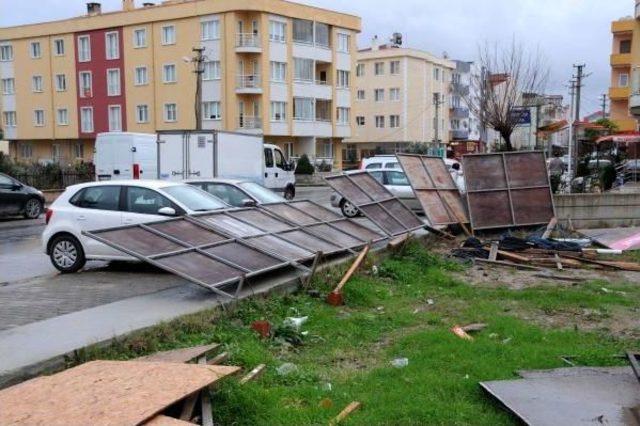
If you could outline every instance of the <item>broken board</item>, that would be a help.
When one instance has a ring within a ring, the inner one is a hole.
[[[640,227],[631,227],[629,228],[619,228],[597,229],[584,229],[578,230],[579,233],[589,238],[599,244],[610,249],[617,250],[636,250],[640,249]]]

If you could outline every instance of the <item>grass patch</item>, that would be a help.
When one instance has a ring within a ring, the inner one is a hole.
[[[552,329],[540,326],[531,316],[569,315],[587,310],[606,312],[613,310],[638,314],[640,291],[634,283],[591,282],[584,285],[541,286],[517,291],[502,287],[472,287],[450,273],[463,271],[463,267],[432,254],[419,243],[413,242],[401,255],[379,262],[377,276],[370,275],[370,264],[345,287],[346,307],[332,308],[322,300],[299,294],[244,301],[232,314],[221,316],[219,312],[210,311],[159,326],[117,342],[106,348],[94,348],[78,354],[74,362],[97,358],[128,359],[155,351],[215,342],[222,343],[231,356],[230,363],[250,368],[264,362],[269,368],[261,381],[242,386],[231,380],[222,383],[212,396],[216,423],[244,425],[276,425],[325,424],[352,400],[362,401],[364,407],[348,419],[346,424],[485,424],[489,425],[512,424],[514,420],[494,404],[479,388],[478,381],[513,378],[516,370],[562,367],[561,357],[569,355],[581,365],[615,365],[623,362],[614,357],[627,349],[638,349],[638,340],[613,337],[605,333],[580,331],[571,327]],[[288,316],[310,316],[303,329],[309,332],[301,345],[293,345],[282,338],[260,341],[248,326],[253,320],[267,319],[277,326]],[[470,342],[459,339],[450,332],[452,325],[483,321],[489,325]],[[341,276],[342,268],[324,273],[312,284],[326,294]],[[284,363],[295,363],[297,370],[283,377],[276,369]],[[409,358],[408,367],[395,369],[390,362],[399,357]]]

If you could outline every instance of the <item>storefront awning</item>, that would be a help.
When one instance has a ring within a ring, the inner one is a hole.
[[[635,132],[633,133],[621,134],[605,136],[598,139],[596,142],[598,144],[605,142],[623,143],[625,144],[636,143],[640,143],[640,132]]]

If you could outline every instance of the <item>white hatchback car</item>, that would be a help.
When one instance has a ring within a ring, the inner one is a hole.
[[[191,185],[161,181],[151,181],[130,180],[126,181],[92,182],[68,187],[46,211],[46,226],[42,236],[43,249],[50,258],[53,265],[62,273],[71,273],[80,270],[88,260],[120,260],[131,261],[135,259],[93,239],[82,235],[82,231],[89,231],[163,220],[171,217],[229,208],[230,206],[214,196]]]

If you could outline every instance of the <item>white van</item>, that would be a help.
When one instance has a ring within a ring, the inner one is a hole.
[[[157,179],[157,136],[153,134],[132,133],[124,132],[99,133],[96,137],[94,159],[96,170],[96,177],[98,181],[139,179]]]

